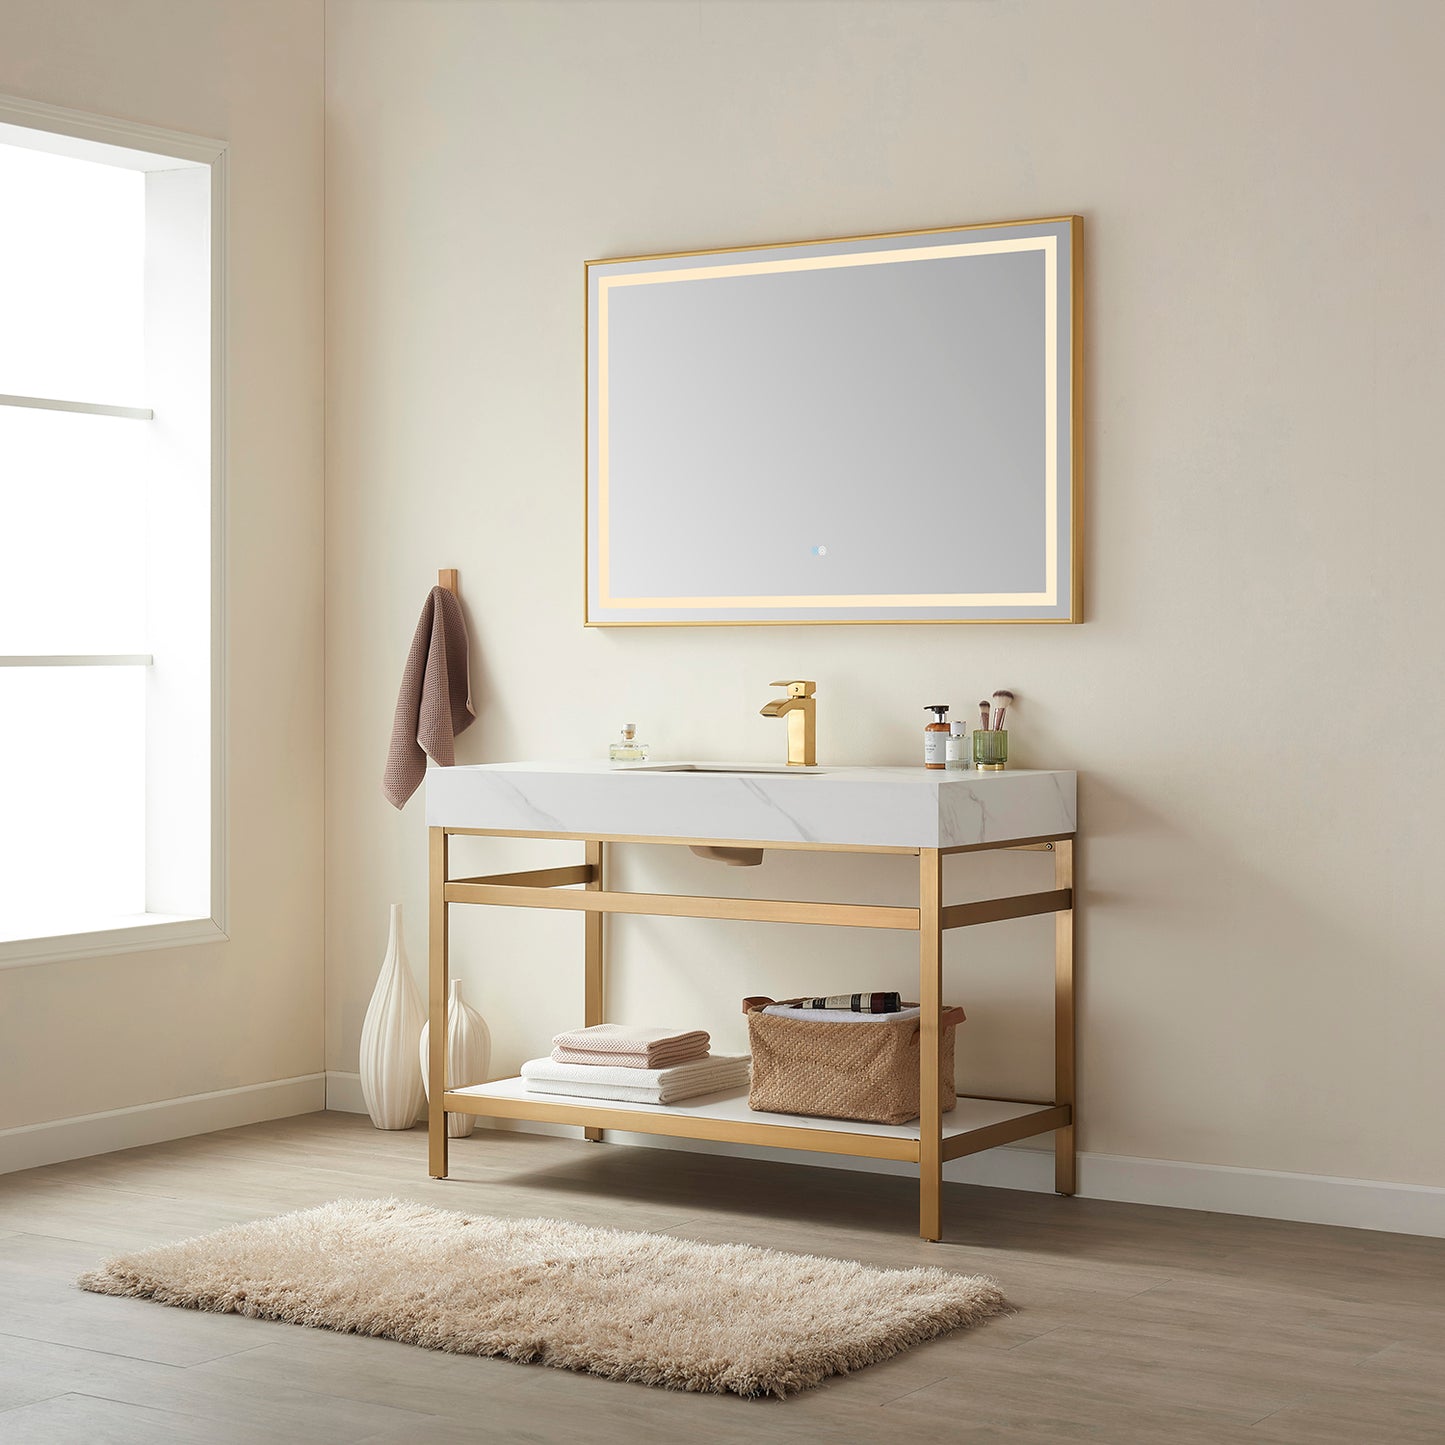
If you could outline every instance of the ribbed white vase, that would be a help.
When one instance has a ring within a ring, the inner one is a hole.
[[[462,1001],[460,981],[452,980],[447,1015],[447,1044],[446,1087],[450,1089],[486,1082],[490,1064],[491,1042],[488,1026],[480,1013]],[[447,1132],[450,1137],[468,1137],[475,1127],[476,1116],[447,1111]],[[421,1027],[420,1060],[424,1085],[429,1099],[429,1020]]]
[[[363,1023],[360,1051],[360,1078],[364,1100],[374,1126],[383,1130],[410,1129],[415,1123],[424,1103],[423,1077],[417,1065],[416,1043],[425,1019],[423,1004],[408,963],[402,931],[402,905],[391,904],[388,947]]]

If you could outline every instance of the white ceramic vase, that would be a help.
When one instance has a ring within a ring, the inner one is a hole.
[[[408,963],[402,931],[402,906],[391,904],[388,947],[363,1023],[360,1051],[360,1078],[364,1100],[373,1124],[381,1130],[409,1129],[415,1124],[424,1102],[423,1076],[418,1066],[416,1042],[425,1021],[423,1004]]]
[[[460,981],[452,980],[447,1015],[446,1087],[450,1089],[486,1082],[490,1063],[491,1041],[488,1026],[481,1015],[462,1000]],[[450,1137],[467,1137],[473,1132],[476,1116],[447,1111],[447,1132]],[[419,1055],[424,1085],[429,1099],[429,1019],[422,1027]]]

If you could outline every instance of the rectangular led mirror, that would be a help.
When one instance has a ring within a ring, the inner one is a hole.
[[[587,263],[587,625],[782,624],[829,622],[1070,622],[1080,620],[1080,219],[1067,218]]]

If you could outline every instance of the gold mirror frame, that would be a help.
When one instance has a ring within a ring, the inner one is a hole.
[[[585,625],[599,627],[664,626],[901,625],[951,623],[1073,623],[1082,621],[1083,431],[1082,219],[1067,216],[781,243],[586,261],[586,514],[584,571]],[[825,268],[834,270],[893,261],[949,259],[1036,249],[1044,254],[1045,379],[1045,586],[1031,593],[881,594],[793,594],[770,596],[616,596],[612,590],[609,564],[612,548],[609,479],[609,299],[614,288],[679,280],[705,280]]]

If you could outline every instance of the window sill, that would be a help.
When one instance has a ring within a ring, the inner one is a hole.
[[[0,969],[225,941],[228,935],[214,919],[149,913],[96,922],[98,926],[86,930],[31,938],[0,940]]]

